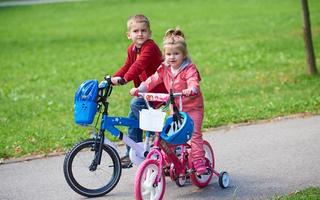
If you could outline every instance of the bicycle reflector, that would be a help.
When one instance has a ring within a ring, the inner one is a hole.
[[[183,112],[179,112],[180,120],[177,121],[173,120],[173,116],[168,117],[165,123],[165,125],[160,135],[162,139],[171,144],[183,144],[190,140],[192,136],[193,132],[194,125],[193,121],[187,113]]]
[[[97,111],[97,105],[98,85],[98,81],[96,80],[87,80],[82,83],[77,90],[75,94],[74,105],[74,113],[75,123],[79,124],[80,125],[88,125],[92,123],[94,118]]]

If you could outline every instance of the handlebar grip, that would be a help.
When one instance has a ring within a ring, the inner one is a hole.
[[[118,80],[118,84],[123,85],[127,82],[124,80],[126,79],[122,78]]]
[[[183,93],[173,93],[173,95],[174,97],[185,96]]]

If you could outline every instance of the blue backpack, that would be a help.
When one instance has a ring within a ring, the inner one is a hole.
[[[75,94],[74,105],[74,113],[75,123],[86,126],[86,125],[90,125],[93,121],[96,113],[97,111],[97,106],[98,86],[98,81],[96,80],[87,80],[82,83],[77,90]]]

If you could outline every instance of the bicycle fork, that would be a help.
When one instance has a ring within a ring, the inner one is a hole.
[[[158,161],[158,166],[159,172],[158,170],[157,176],[154,183],[157,184],[159,182],[160,182],[161,177],[162,177],[164,161],[162,154],[161,155],[160,149],[156,148],[155,148],[153,149],[152,149],[146,157],[146,159],[157,159]]]
[[[104,130],[100,130],[97,138],[95,138],[96,141],[93,148],[94,148],[95,153],[94,160],[93,158],[91,165],[90,163],[89,169],[90,171],[94,171],[96,170],[98,165],[100,165],[101,161],[103,145],[104,145],[104,141],[105,137],[104,134]]]

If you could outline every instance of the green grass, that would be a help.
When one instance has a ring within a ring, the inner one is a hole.
[[[320,114],[320,76],[307,76],[301,20],[300,2],[289,0],[278,1],[274,0],[265,1],[249,0],[244,2],[239,0],[224,1],[220,0],[208,1],[115,1],[92,0],[80,2],[14,7],[0,8],[0,158],[16,157],[31,154],[65,150],[80,139],[88,137],[86,129],[76,126],[73,121],[73,98],[76,89],[81,82],[87,79],[100,79],[107,74],[113,74],[124,61],[129,43],[125,36],[127,16],[137,13],[144,13],[150,18],[153,38],[160,46],[164,32],[169,28],[178,26],[185,32],[191,57],[198,67],[202,76],[201,86],[205,99],[205,114],[204,127],[216,127],[222,125],[270,118],[298,113],[310,112],[316,114]],[[114,88],[110,106],[110,114],[124,116],[128,114],[130,96],[127,91],[133,86],[130,84],[123,87]],[[320,47],[320,1],[313,0],[308,2],[310,8],[315,52],[319,69]]]
[[[297,192],[282,196],[275,198],[277,200],[316,200],[320,199],[320,188],[317,188],[312,187],[305,189],[301,191],[297,191]]]

